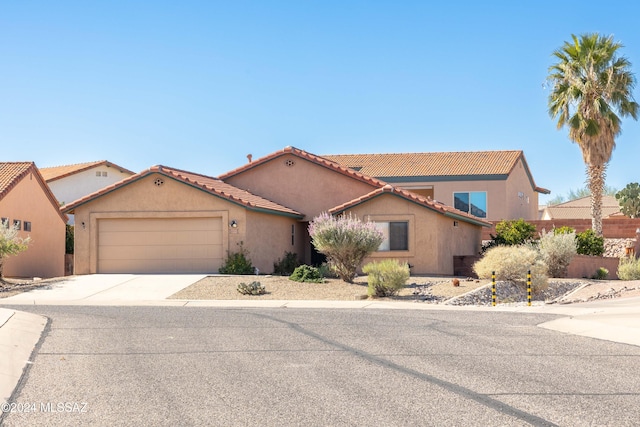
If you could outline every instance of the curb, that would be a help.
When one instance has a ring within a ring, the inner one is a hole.
[[[47,318],[39,315],[0,308],[0,398],[3,403],[9,402],[16,388],[31,362],[33,351],[39,341],[48,322]]]

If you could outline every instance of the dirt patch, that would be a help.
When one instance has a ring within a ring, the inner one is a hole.
[[[61,277],[63,278],[39,279],[35,280],[29,279],[7,279],[7,278],[0,280],[0,299],[9,297],[35,289],[47,286],[53,283],[60,282],[69,278],[67,277]]]

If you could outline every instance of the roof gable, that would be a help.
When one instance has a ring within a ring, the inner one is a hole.
[[[35,176],[43,191],[55,210],[60,216],[62,220],[66,223],[68,219],[66,215],[61,212],[59,208],[59,203],[51,191],[34,162],[0,162],[0,201],[27,176],[31,173]]]
[[[426,180],[496,179],[507,179],[521,158],[532,186],[535,191],[546,193],[550,192],[535,185],[522,151],[518,150],[505,150],[501,151],[447,152],[399,153],[365,154],[327,155],[322,157],[387,182],[399,182],[419,178]]]
[[[312,154],[297,148],[288,146],[283,149],[256,160],[239,167],[217,177],[223,181],[278,158],[287,154],[293,155],[297,157],[326,168],[341,174],[366,183],[375,187],[383,187],[386,183],[378,179],[366,174],[357,171],[326,158]]]
[[[141,179],[151,174],[157,173],[203,191],[213,196],[222,198],[251,210],[284,215],[302,219],[303,215],[296,211],[226,183],[220,179],[164,166],[157,165],[93,193],[71,203],[64,207],[63,211],[71,213],[79,206],[83,205]]]
[[[329,213],[333,215],[339,214],[349,209],[385,194],[390,194],[404,199],[422,206],[440,214],[470,223],[486,227],[491,227],[492,223],[428,198],[403,189],[386,184],[386,185],[356,199],[330,209]]]
[[[107,166],[116,169],[122,173],[133,175],[136,173],[105,160],[98,161],[52,167],[42,168],[41,172],[46,182],[50,182],[70,176],[99,166]]]

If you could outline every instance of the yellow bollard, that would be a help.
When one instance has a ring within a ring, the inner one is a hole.
[[[492,306],[496,306],[496,300],[497,296],[496,287],[496,282],[495,271],[492,271]]]
[[[531,290],[531,272],[532,271],[528,270],[527,275],[527,305],[530,306],[531,306],[532,293]]]

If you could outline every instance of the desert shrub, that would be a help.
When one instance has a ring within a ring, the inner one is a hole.
[[[65,253],[68,254],[74,254],[74,226],[69,224],[66,225],[65,246]]]
[[[619,263],[618,267],[617,274],[620,280],[626,280],[624,281],[633,280],[640,280],[640,259],[636,259],[632,257],[633,258],[622,258]]]
[[[317,267],[320,274],[323,278],[338,278],[338,277],[335,273],[329,266],[326,262],[321,264],[321,265]]]
[[[237,252],[229,252],[224,265],[218,269],[220,274],[239,274],[241,275],[254,274],[255,270],[250,259],[248,258],[249,251],[243,247],[243,242],[238,243],[239,249]]]
[[[583,255],[602,256],[604,252],[604,238],[596,235],[592,229],[588,229],[584,231],[576,234],[577,249],[577,253]]]
[[[496,224],[496,235],[491,235],[491,241],[483,247],[483,251],[486,251],[491,248],[498,246],[505,246],[520,245],[532,241],[535,235],[536,230],[536,226],[521,219],[516,220],[505,220],[501,221]]]
[[[515,246],[497,246],[487,250],[482,258],[474,264],[473,269],[480,279],[487,279],[491,278],[492,272],[495,271],[497,280],[512,282],[526,290],[527,271],[531,269],[532,285],[532,293],[538,293],[543,291],[548,288],[547,277],[547,265],[542,261],[540,253],[533,247],[525,245],[519,245]]]
[[[274,275],[288,276],[292,274],[295,269],[301,264],[296,253],[290,252],[285,252],[284,257],[274,262]]]
[[[572,233],[575,234],[575,230],[573,227],[567,226],[560,226],[562,227],[554,228],[553,229],[554,234],[568,234]]]
[[[254,281],[248,284],[243,282],[238,285],[237,290],[240,293],[244,295],[261,295],[266,293],[266,289],[259,281]]]
[[[609,272],[606,268],[602,267],[600,267],[592,277],[592,279],[599,280],[603,280],[607,279]]]
[[[309,232],[314,246],[318,251],[326,256],[330,267],[344,282],[353,283],[357,270],[363,262],[364,258],[376,250],[383,241],[383,233],[376,228],[374,223],[361,221],[352,215],[346,216],[334,217],[326,213],[322,213],[309,224]]]
[[[408,263],[391,259],[387,259],[379,262],[373,262],[366,264],[363,268],[363,272],[368,275],[368,294],[371,296],[382,297],[395,295],[404,285],[410,275]]]
[[[307,282],[320,283],[323,281],[323,277],[318,269],[315,267],[307,265],[299,265],[293,272],[288,279],[299,282]]]
[[[576,240],[574,232],[564,233],[556,233],[555,230],[553,232],[543,233],[538,243],[537,248],[541,255],[542,260],[546,264],[549,277],[565,277],[567,268],[572,259],[576,254]]]
[[[15,255],[28,249],[28,247],[31,241],[30,237],[24,238],[19,237],[19,230],[16,225],[10,225],[8,220],[0,222],[0,282],[3,281],[3,268],[4,262],[7,257]]]

